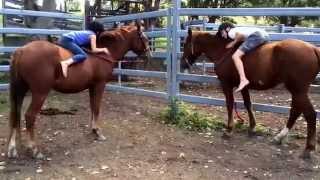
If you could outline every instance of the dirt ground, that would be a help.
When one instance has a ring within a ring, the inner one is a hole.
[[[169,180],[179,179],[198,180],[263,179],[298,179],[320,179],[320,161],[305,161],[299,158],[305,143],[305,138],[290,138],[285,145],[275,145],[271,143],[272,137],[266,135],[249,138],[245,132],[236,132],[231,140],[221,138],[222,132],[210,132],[204,133],[192,132],[163,124],[155,117],[166,105],[166,101],[148,97],[106,92],[101,109],[101,119],[103,123],[103,132],[107,139],[103,142],[96,142],[90,134],[89,123],[89,100],[87,91],[79,94],[67,95],[52,93],[44,108],[58,108],[60,113],[52,116],[46,115],[40,115],[37,126],[40,147],[47,157],[47,160],[39,161],[30,158],[24,146],[20,149],[20,159],[10,160],[3,156],[6,151],[6,146],[8,111],[4,111],[0,116],[0,179],[21,179],[25,180],[40,179],[68,179],[72,180],[81,179],[85,180],[108,179],[132,180],[136,179],[157,180]],[[258,122],[278,132],[284,125],[287,116],[271,113],[256,113]],[[279,90],[275,90],[260,97],[259,93],[253,96],[266,101],[278,100],[287,104],[288,95]],[[197,109],[220,116],[225,119],[226,115],[224,108],[205,105],[197,105]],[[300,119],[291,134],[299,133],[304,135],[306,124]],[[318,94],[312,97],[319,104]],[[196,91],[201,94],[207,91]],[[320,154],[317,150],[316,157]],[[244,112],[242,117],[246,117]]]

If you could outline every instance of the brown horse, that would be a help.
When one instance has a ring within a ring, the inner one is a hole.
[[[320,69],[320,51],[314,46],[308,43],[298,40],[289,39],[283,41],[268,43],[259,47],[253,51],[244,56],[243,60],[245,72],[250,82],[249,86],[241,91],[243,97],[244,103],[249,115],[249,133],[253,133],[256,123],[255,117],[252,111],[252,107],[248,89],[264,90],[272,88],[283,82],[287,89],[292,95],[292,101],[289,119],[286,126],[274,139],[279,143],[286,136],[288,132],[293,126],[298,117],[303,114],[307,122],[307,138],[306,147],[302,157],[310,157],[310,152],[315,151],[316,141],[316,113],[309,99],[308,94],[309,87],[315,78]],[[220,34],[211,34],[207,32],[193,32],[189,29],[184,48],[184,52],[181,63],[181,69],[184,70],[194,63],[197,57],[204,53],[211,61],[215,63],[215,70],[219,80],[220,80],[225,97],[228,114],[228,121],[226,135],[230,135],[234,127],[233,114],[233,107],[234,103],[233,88],[239,84],[239,77],[234,65],[232,58],[233,53],[239,45],[231,50],[224,47],[231,41],[222,38]]]
[[[92,131],[99,141],[106,139],[101,132],[99,124],[99,116],[100,104],[106,84],[112,77],[113,66],[116,61],[122,59],[125,54],[130,50],[139,55],[145,54],[150,55],[148,40],[142,31],[139,24],[136,26],[129,26],[117,29],[113,31],[105,31],[99,36],[97,41],[98,47],[107,47],[112,55],[108,56],[100,54],[96,55],[89,55],[87,60],[82,63],[78,63],[71,66],[69,70],[69,76],[65,79],[62,74],[62,70],[59,62],[72,56],[70,52],[54,44],[44,41],[34,41],[16,50],[13,55],[10,71],[11,75],[10,82],[10,100],[11,104],[10,117],[10,132],[8,142],[8,157],[18,157],[16,146],[16,136],[18,135],[20,141],[20,130],[21,108],[25,94],[30,90],[32,95],[31,103],[25,114],[28,141],[26,146],[31,149],[34,157],[39,158],[44,157],[36,146],[34,128],[36,117],[51,89],[64,93],[76,93],[84,90],[89,89],[91,113],[91,125]]]

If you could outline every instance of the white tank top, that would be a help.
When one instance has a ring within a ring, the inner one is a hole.
[[[256,32],[259,32],[263,35],[261,36],[267,37],[268,35],[268,33],[264,30],[259,28],[253,27],[236,27],[229,30],[228,35],[231,39],[235,39],[236,33],[242,34],[245,38],[246,38],[252,34]]]

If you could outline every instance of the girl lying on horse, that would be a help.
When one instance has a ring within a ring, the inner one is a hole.
[[[103,52],[107,54],[109,54],[109,52],[107,48],[97,48],[97,44],[96,42],[97,36],[104,31],[104,28],[102,24],[98,22],[94,21],[88,25],[88,26],[87,30],[81,31],[75,31],[64,34],[62,36],[59,40],[59,44],[63,47],[69,50],[73,53],[73,57],[69,59],[62,61],[61,62],[62,71],[65,78],[67,75],[68,66],[69,66],[74,63],[78,63],[84,61],[87,57],[87,55],[81,47],[82,46],[91,45],[91,51],[94,53],[98,53]]]
[[[243,64],[241,60],[241,57],[248,52],[254,49],[260,45],[268,41],[269,40],[269,36],[267,32],[261,29],[254,27],[236,27],[232,24],[227,22],[223,23],[219,26],[218,31],[222,34],[220,35],[226,39],[230,38],[230,39],[234,40],[228,44],[227,44],[226,48],[231,48],[239,42],[243,42],[237,50],[232,56],[233,62],[234,60],[235,65],[240,77],[240,83],[238,87],[235,91],[238,92],[242,90],[243,88],[249,84],[249,81],[246,76],[244,72]]]

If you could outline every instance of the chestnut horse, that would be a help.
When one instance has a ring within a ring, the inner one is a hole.
[[[99,124],[99,117],[100,103],[102,98],[106,83],[112,79],[112,73],[115,61],[122,59],[129,49],[139,55],[151,55],[148,40],[142,31],[140,25],[123,27],[112,31],[105,31],[98,37],[97,43],[98,47],[107,47],[110,52],[110,56],[99,54],[93,55],[89,54],[88,59],[82,63],[78,63],[70,66],[67,79],[63,77],[61,67],[59,62],[64,59],[70,58],[72,54],[61,47],[46,41],[33,41],[18,49],[13,54],[10,69],[11,76],[10,79],[10,100],[11,104],[10,115],[10,132],[8,142],[8,157],[18,157],[16,146],[16,136],[18,135],[20,141],[20,130],[21,108],[25,94],[30,90],[32,95],[32,100],[25,114],[27,134],[27,147],[31,149],[34,157],[39,158],[44,157],[36,146],[35,139],[35,131],[34,126],[36,118],[41,108],[51,89],[64,93],[76,93],[84,90],[89,89],[91,116],[91,125],[92,131],[98,140],[104,140],[105,138],[102,133]]]
[[[307,137],[306,146],[303,155],[306,158],[310,157],[310,152],[315,151],[316,141],[316,113],[309,99],[308,94],[309,86],[314,80],[320,69],[320,51],[314,45],[299,40],[289,39],[281,41],[268,43],[260,46],[243,57],[244,69],[250,84],[245,88],[241,92],[249,117],[249,133],[253,133],[256,123],[255,117],[252,111],[252,106],[248,89],[263,90],[269,89],[281,83],[283,83],[292,96],[290,115],[286,125],[283,129],[273,140],[280,143],[292,127],[299,116],[303,114],[307,123]],[[215,63],[215,71],[217,76],[220,81],[225,96],[228,115],[228,121],[226,135],[230,135],[234,127],[233,114],[233,107],[234,103],[233,88],[239,85],[239,77],[234,65],[232,58],[233,53],[241,43],[231,49],[224,48],[231,40],[223,39],[219,33],[215,34],[211,34],[207,32],[193,32],[189,29],[184,48],[184,52],[181,63],[181,69],[186,70],[191,64],[195,62],[196,58],[203,54],[211,61]]]

